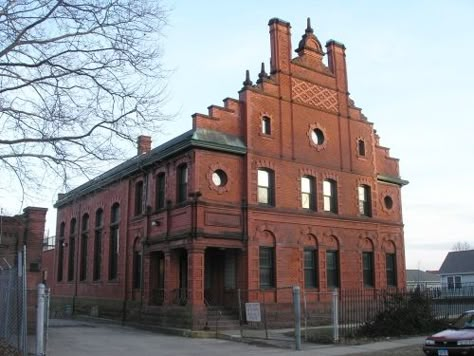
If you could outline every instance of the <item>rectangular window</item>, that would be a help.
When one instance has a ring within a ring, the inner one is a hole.
[[[134,251],[133,258],[133,288],[138,289],[142,288],[141,287],[142,273],[142,256],[141,252],[138,251]]]
[[[323,203],[324,211],[328,212],[337,213],[338,213],[337,198],[337,188],[336,181],[332,180],[324,180],[323,183]]]
[[[362,185],[358,187],[358,189],[359,211],[360,215],[369,217],[372,216],[371,205],[371,196],[370,187],[365,185]]]
[[[265,169],[259,169],[257,172],[257,187],[258,203],[267,205],[274,206],[274,175],[273,171]]]
[[[156,197],[156,210],[164,209],[165,205],[165,175],[166,174],[162,173],[156,177],[156,185],[155,189]]]
[[[301,200],[302,208],[306,209],[315,210],[316,206],[315,191],[315,181],[314,177],[307,176],[303,176],[301,179]]]
[[[178,167],[177,174],[177,203],[179,203],[183,202],[187,200],[188,180],[188,170],[186,165],[182,165]]]
[[[261,122],[262,134],[269,135],[271,134],[271,120],[269,117],[263,116]]]
[[[373,252],[363,252],[362,259],[363,257],[363,276],[364,286],[369,287],[374,287],[374,256]]]
[[[271,288],[275,287],[275,277],[274,268],[275,268],[274,261],[274,248],[270,247],[260,247],[259,252],[260,274],[260,288],[264,289]]]
[[[448,289],[461,289],[462,287],[462,283],[461,276],[448,276],[447,279],[448,285]]]
[[[102,231],[103,230],[99,229],[95,231],[94,246],[94,252],[93,273],[93,280],[95,281],[100,280],[101,273],[102,253]]]
[[[143,204],[144,198],[143,200],[144,188],[143,181],[140,181],[135,184],[135,216],[140,215],[143,213]]]
[[[313,249],[304,249],[304,276],[305,288],[318,288],[318,280],[317,257],[317,250]]]
[[[387,254],[386,255],[386,270],[387,286],[392,286],[396,287],[397,285],[396,257],[394,253],[389,253]]]
[[[327,251],[326,254],[326,258],[327,280],[327,287],[330,288],[339,288],[340,283],[339,282],[339,269],[338,252],[336,251]]]

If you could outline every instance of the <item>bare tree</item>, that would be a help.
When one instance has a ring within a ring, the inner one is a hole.
[[[159,124],[165,117],[160,110],[165,73],[160,64],[160,49],[158,45],[168,13],[158,0],[0,0],[0,177],[11,173],[23,188],[37,188],[41,181],[60,178],[65,185],[72,174],[87,174],[95,161],[122,158],[123,141],[135,141],[138,134],[153,132],[159,128]]]
[[[471,243],[469,243],[465,241],[464,242],[458,241],[452,247],[452,251],[460,251],[469,250],[472,248],[470,244]]]

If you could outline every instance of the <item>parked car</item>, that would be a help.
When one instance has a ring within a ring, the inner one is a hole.
[[[474,310],[470,310],[465,312],[449,326],[449,328],[426,338],[423,350],[426,355],[433,356],[471,355],[474,355]]]

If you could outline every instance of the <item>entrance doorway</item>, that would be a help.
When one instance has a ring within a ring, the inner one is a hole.
[[[237,250],[233,249],[211,248],[207,248],[205,252],[205,301],[207,305],[214,306],[222,306],[233,305],[235,302],[237,271]]]
[[[164,300],[164,273],[165,275],[164,266],[164,256],[163,252],[154,252],[150,254],[151,260],[151,269],[152,273],[150,273],[151,283],[151,300],[152,304],[157,305],[162,305]]]

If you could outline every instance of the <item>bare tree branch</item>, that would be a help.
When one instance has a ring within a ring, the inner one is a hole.
[[[166,72],[161,67],[159,41],[168,15],[159,0],[48,0],[22,1],[0,0],[0,152],[0,170],[17,179],[23,190],[40,187],[43,175],[48,173],[66,185],[70,176],[79,174],[88,176],[98,162],[123,158],[123,142],[134,142],[139,134],[158,132],[162,121],[168,119],[161,110]]]

